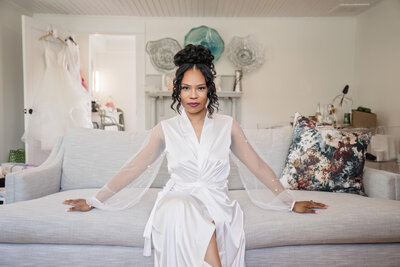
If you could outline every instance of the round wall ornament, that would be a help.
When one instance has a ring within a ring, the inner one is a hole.
[[[192,29],[185,35],[184,45],[190,44],[197,45],[202,45],[210,50],[214,57],[213,63],[217,62],[224,50],[225,46],[224,41],[216,30],[212,28],[203,25]]]
[[[264,56],[264,48],[262,44],[258,43],[253,35],[249,35],[245,37],[240,37],[234,36],[231,41],[227,46],[227,55],[229,60],[233,63],[236,68],[241,69],[245,74],[256,69],[262,65],[265,61]]]
[[[155,69],[163,73],[171,73],[175,71],[175,65],[173,61],[175,54],[182,49],[178,41],[172,38],[164,38],[159,40],[153,41],[148,41],[146,45],[146,52],[149,54],[151,62]]]

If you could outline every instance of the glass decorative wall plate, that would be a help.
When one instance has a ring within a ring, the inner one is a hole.
[[[197,45],[202,45],[210,50],[214,57],[213,63],[217,62],[224,50],[225,45],[223,40],[216,30],[212,28],[203,25],[192,29],[185,35],[184,45],[190,44]]]
[[[227,46],[227,55],[229,60],[233,63],[236,68],[241,69],[245,74],[256,69],[262,65],[265,61],[264,56],[264,48],[262,44],[258,43],[253,35],[249,35],[245,37],[239,37],[235,36],[232,40]]]
[[[182,49],[177,40],[170,38],[164,38],[159,40],[153,41],[148,41],[146,45],[146,50],[150,57],[151,62],[155,69],[163,73],[171,73],[175,71],[175,66],[173,60],[176,53]]]

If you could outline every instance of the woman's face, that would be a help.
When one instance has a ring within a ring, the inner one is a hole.
[[[194,69],[187,70],[184,74],[181,85],[180,97],[182,106],[184,107],[186,113],[197,114],[202,112],[206,112],[207,94],[208,90],[206,86],[206,81],[202,73],[198,69],[192,68]]]

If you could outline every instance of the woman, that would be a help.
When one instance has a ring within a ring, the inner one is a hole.
[[[148,142],[133,159],[114,176],[95,196],[87,200],[83,199],[67,200],[62,203],[73,205],[67,211],[87,211],[95,207],[107,210],[107,200],[135,179],[165,151],[168,159],[168,167],[171,177],[158,196],[145,229],[145,255],[149,256],[151,252],[151,237],[153,241],[156,266],[245,266],[245,240],[243,228],[243,213],[237,201],[228,198],[227,178],[229,174],[229,153],[231,152],[265,185],[271,190],[273,198],[269,201],[252,199],[255,203],[262,207],[292,210],[301,213],[318,213],[312,208],[328,208],[325,204],[309,201],[294,201],[289,191],[285,190],[272,170],[256,153],[248,142],[240,126],[231,117],[214,113],[218,106],[218,100],[214,83],[215,72],[213,62],[214,58],[209,50],[202,46],[188,45],[174,56],[174,62],[178,67],[174,81],[173,102],[171,107],[179,113],[176,117],[163,121],[153,128]]]

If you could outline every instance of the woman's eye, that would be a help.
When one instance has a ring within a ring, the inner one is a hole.
[[[189,87],[184,86],[183,88],[182,86],[182,90],[189,90]]]
[[[201,90],[205,90],[205,87],[200,87],[197,89]]]

